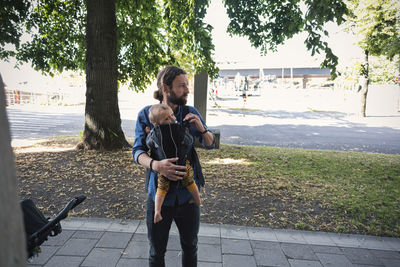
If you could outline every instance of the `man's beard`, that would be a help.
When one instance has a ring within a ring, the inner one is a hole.
[[[180,97],[177,97],[173,90],[171,90],[171,92],[169,96],[168,97],[168,101],[173,104],[178,105],[186,105],[187,101],[186,97],[187,95],[188,94],[184,94]]]

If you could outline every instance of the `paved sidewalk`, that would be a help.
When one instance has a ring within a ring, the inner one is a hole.
[[[273,229],[224,225],[201,224],[199,236],[198,255],[199,267],[223,267],[282,266],[300,267],[304,266],[366,266],[400,266],[400,238],[394,238],[337,234],[318,232]],[[62,221],[63,232],[55,237],[50,237],[48,241],[43,244],[41,253],[28,266],[118,266],[148,266],[148,255],[149,247],[145,222],[136,220],[128,221],[89,218],[68,218]],[[166,257],[166,266],[174,267],[181,266],[181,255],[178,232],[174,224],[170,233]]]

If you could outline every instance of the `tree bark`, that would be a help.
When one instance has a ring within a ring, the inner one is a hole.
[[[9,266],[13,267],[20,266],[25,266],[26,258],[26,247],[25,232],[22,218],[22,214],[17,195],[16,175],[14,163],[14,157],[11,146],[11,140],[5,107],[4,85],[0,74],[0,211],[0,266]]]
[[[369,76],[369,62],[368,60],[369,52],[370,51],[366,50],[364,52],[364,62],[362,68],[362,72],[363,82],[361,92],[360,90],[361,96],[361,115],[364,117],[366,117],[366,112],[367,96],[368,92]]]
[[[107,150],[115,150],[130,147],[121,128],[121,122],[118,101],[117,62],[117,40],[116,27],[115,0],[86,0],[87,10],[86,41],[86,93],[85,124],[82,143],[78,144],[78,148],[84,149]]]

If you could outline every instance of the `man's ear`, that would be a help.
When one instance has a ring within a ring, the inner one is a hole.
[[[167,95],[168,94],[170,93],[170,88],[164,83],[162,83],[162,88],[163,94]]]

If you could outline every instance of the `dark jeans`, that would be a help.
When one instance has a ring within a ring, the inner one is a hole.
[[[163,218],[158,224],[154,224],[154,202],[151,198],[147,198],[147,205],[146,220],[148,231],[148,238],[150,242],[150,246],[149,267],[164,267],[165,263],[164,258],[168,241],[169,233],[172,222],[173,219],[179,231],[181,247],[183,251],[182,256],[182,266],[187,267],[197,267],[197,248],[200,213],[200,208],[194,203],[187,203],[180,206],[168,207],[162,205],[161,214]]]

